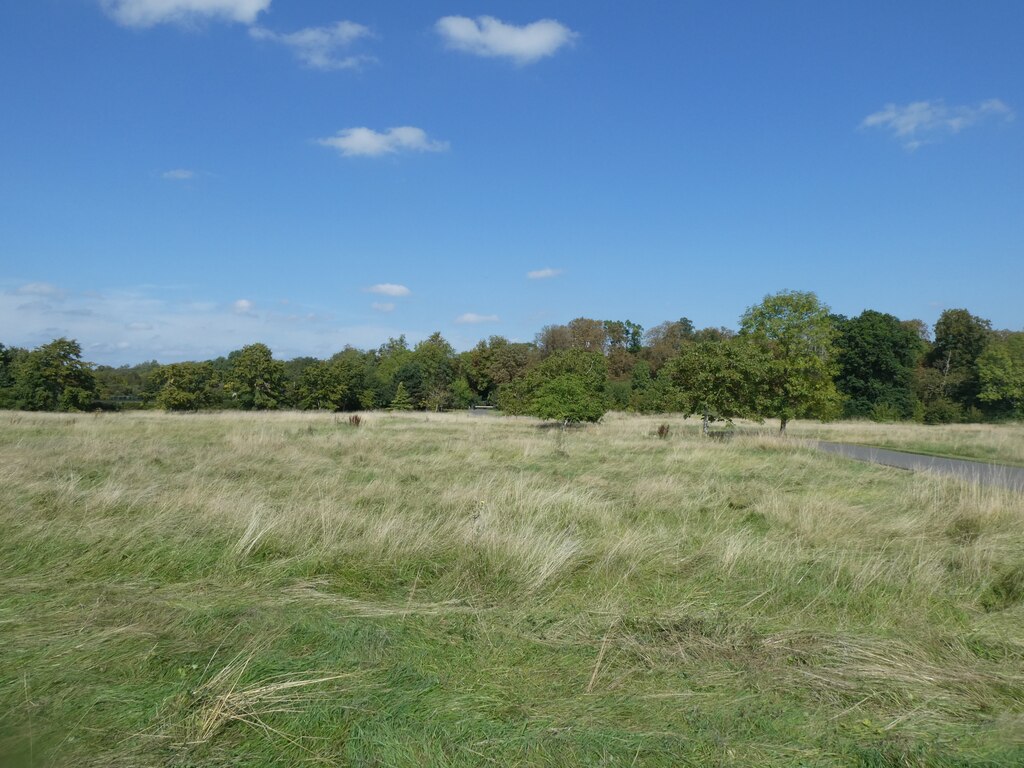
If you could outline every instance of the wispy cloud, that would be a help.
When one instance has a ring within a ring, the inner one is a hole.
[[[1013,110],[1000,99],[990,99],[973,106],[947,106],[943,100],[913,102],[906,105],[887,104],[884,108],[865,117],[859,126],[863,129],[874,128],[888,131],[892,136],[900,140],[906,149],[913,150],[925,144],[935,143],[948,136],[954,135],[971,126],[991,120],[1012,121],[1015,116]]]
[[[98,363],[117,365],[155,359],[164,362],[211,359],[259,340],[269,345],[280,359],[311,354],[325,359],[349,344],[361,348],[375,348],[389,338],[405,334],[412,342],[427,335],[418,330],[371,322],[342,322],[332,313],[290,302],[286,307],[273,303],[262,304],[251,300],[227,301],[195,300],[195,288],[147,286],[80,292],[66,291],[56,285],[43,290],[8,284],[0,286],[0,328],[4,329],[3,343],[31,348],[65,335],[82,343],[85,359]]]
[[[322,70],[334,70],[353,69],[374,61],[374,57],[363,55],[343,55],[343,52],[359,39],[372,36],[368,27],[349,21],[340,21],[330,26],[306,28],[292,33],[278,33],[262,27],[253,27],[248,31],[254,40],[275,42],[290,48],[299,60],[310,68]]]
[[[535,280],[552,278],[563,274],[564,270],[547,267],[546,268],[530,271],[526,275],[528,279]]]
[[[470,313],[465,313],[456,318],[455,322],[459,324],[470,324],[493,323],[499,322],[499,317],[496,315],[486,315],[469,312]]]
[[[149,27],[163,23],[186,23],[205,18],[214,18],[246,24],[254,23],[258,15],[270,7],[272,0],[100,0],[101,6],[119,24],[132,27]]]
[[[509,58],[520,64],[528,64],[553,54],[576,38],[578,34],[559,22],[551,19],[545,19],[521,26],[507,23],[490,16],[481,16],[475,19],[461,16],[449,16],[441,18],[434,27],[448,47],[480,56]]]
[[[34,282],[21,285],[9,292],[14,295],[25,296],[42,297],[59,300],[65,296],[64,290],[53,284],[44,282]]]
[[[364,289],[366,292],[394,297],[403,297],[411,294],[410,289],[404,285],[388,283],[379,283]]]
[[[194,179],[196,175],[195,171],[187,169],[172,169],[162,173],[161,176],[164,180],[175,181],[186,181]]]
[[[371,308],[379,312],[385,313],[392,312],[396,307],[395,303],[389,302],[374,302],[371,304]]]
[[[437,152],[446,151],[449,147],[448,142],[431,140],[422,129],[410,126],[402,126],[388,129],[382,132],[363,127],[351,128],[340,131],[336,136],[316,140],[318,144],[338,150],[344,156],[349,157],[360,156],[373,157],[401,152]]]

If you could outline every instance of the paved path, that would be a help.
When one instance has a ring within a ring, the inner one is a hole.
[[[951,475],[983,484],[1006,487],[1024,492],[1024,468],[976,461],[948,459],[859,445],[821,441],[812,441],[818,449],[856,460],[865,461],[913,471],[926,471]]]

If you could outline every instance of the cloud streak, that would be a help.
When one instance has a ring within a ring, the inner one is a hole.
[[[251,25],[261,13],[269,8],[272,0],[99,0],[105,12],[119,24],[130,27],[150,27],[163,23],[186,23],[202,19],[217,19]]]
[[[499,317],[496,315],[486,315],[469,312],[461,315],[454,321],[458,324],[470,324],[493,323],[499,322]]]
[[[195,171],[187,169],[172,169],[162,173],[161,176],[164,180],[175,181],[186,181],[194,179],[196,175]]]
[[[563,274],[564,270],[552,268],[549,267],[527,272],[526,277],[531,280],[549,279]]]
[[[370,37],[371,33],[368,27],[349,21],[340,21],[330,26],[306,28],[292,33],[278,33],[262,27],[250,27],[249,34],[254,40],[273,42],[289,48],[299,60],[309,68],[327,71],[335,70],[354,69],[375,61],[374,57],[363,55],[339,55],[359,39]]]
[[[394,297],[403,297],[411,294],[410,289],[404,285],[388,283],[379,283],[364,289],[366,292],[371,293]]]
[[[399,126],[380,132],[364,127],[349,128],[341,131],[335,136],[316,140],[317,144],[337,150],[343,157],[375,157],[402,152],[442,152],[449,149],[449,143],[430,139],[422,129],[410,126]]]
[[[475,19],[461,16],[446,16],[436,22],[435,29],[448,48],[483,57],[502,58],[510,59],[521,65],[529,64],[552,55],[563,47],[572,43],[578,35],[566,26],[552,19],[545,19],[521,26],[510,24],[490,16],[481,16]]]
[[[926,144],[936,143],[949,136],[958,134],[967,128],[985,122],[997,121],[1008,122],[1015,118],[1013,110],[1001,100],[993,98],[983,101],[976,105],[949,106],[942,100],[912,102],[902,106],[891,103],[864,118],[859,126],[863,129],[877,129],[886,131],[901,142],[906,149],[914,150]]]

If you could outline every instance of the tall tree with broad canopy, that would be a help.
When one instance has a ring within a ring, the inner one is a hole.
[[[844,416],[864,418],[876,418],[883,414],[890,414],[907,420],[914,414],[913,373],[919,356],[920,338],[916,332],[893,315],[866,309],[856,318],[833,318],[838,331],[836,343],[838,368],[837,387],[846,397],[844,408]]]
[[[81,360],[81,348],[77,341],[62,337],[33,350],[18,361],[14,368],[14,389],[16,406],[22,409],[36,411],[47,410],[74,411],[86,409],[93,401],[96,386],[91,364]]]
[[[972,315],[967,309],[950,309],[944,311],[935,325],[933,345],[927,359],[929,365],[941,372],[943,395],[964,408],[970,408],[974,406],[981,389],[976,363],[991,338],[991,321]]]
[[[285,393],[285,380],[283,363],[273,359],[272,352],[266,344],[256,343],[231,353],[228,358],[229,367],[224,386],[226,393],[237,402],[240,408],[260,410],[279,408]]]
[[[761,347],[769,359],[764,372],[764,399],[761,405],[762,415],[780,418],[780,433],[784,434],[789,419],[810,417],[825,419],[836,417],[841,407],[841,398],[833,382],[838,369],[836,360],[835,333],[827,306],[821,303],[813,292],[784,291],[766,296],[761,303],[748,309],[741,318],[740,335]]]

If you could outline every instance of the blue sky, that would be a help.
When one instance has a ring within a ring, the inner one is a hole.
[[[368,349],[402,332],[415,341],[438,329],[460,350],[493,333],[528,341],[541,326],[583,316],[652,324],[687,315],[699,326],[734,326],[745,308],[778,289],[813,290],[837,312],[852,315],[869,308],[933,322],[944,308],[965,307],[1004,328],[1024,327],[1024,2],[986,2],[561,2],[363,2],[272,0],[10,0],[0,13],[0,343],[34,346],[63,334],[77,338],[91,361],[110,364],[207,358],[262,340],[280,356],[329,355],[348,344]]]

